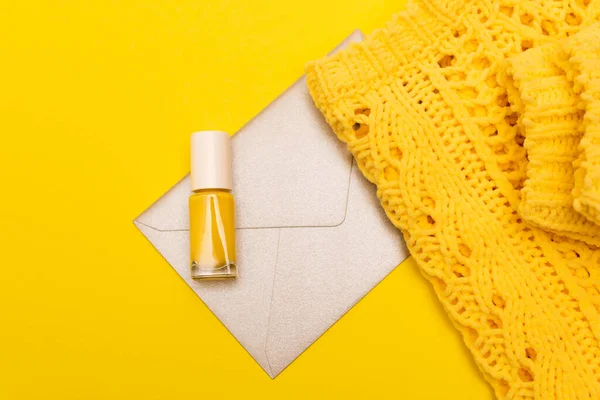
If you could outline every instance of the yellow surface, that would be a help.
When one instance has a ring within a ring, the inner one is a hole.
[[[274,399],[387,399],[490,399],[491,393],[434,295],[412,261],[403,264],[279,377],[271,380],[134,227],[132,220],[189,170],[188,149],[189,132],[213,128],[235,131],[301,74],[305,62],[325,53],[357,26],[368,32],[386,22],[402,3],[386,1],[306,1],[287,7],[287,2],[257,1],[58,0],[52,1],[5,1],[0,8],[1,89],[0,104],[1,251],[0,306],[0,399]]]

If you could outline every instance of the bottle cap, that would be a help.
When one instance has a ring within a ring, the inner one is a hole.
[[[191,187],[192,191],[203,189],[223,189],[232,190],[231,146],[230,137],[227,133],[219,131],[201,131],[192,134],[191,139]]]

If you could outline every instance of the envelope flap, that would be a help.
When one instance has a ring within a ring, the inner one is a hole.
[[[351,156],[342,142],[336,139],[323,117],[314,105],[303,77],[294,84],[233,136],[233,180],[237,211],[237,225],[239,229],[252,228],[331,227],[340,225],[346,217],[351,166]],[[189,176],[181,181],[136,220],[159,231],[189,230],[187,201],[190,194]],[[349,42],[360,40],[363,36],[357,31],[339,47],[345,47]]]

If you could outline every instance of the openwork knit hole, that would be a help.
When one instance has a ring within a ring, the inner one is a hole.
[[[525,13],[520,15],[520,19],[521,23],[528,26],[532,26],[534,19],[534,18],[531,14]]]
[[[445,68],[454,65],[455,61],[456,61],[454,56],[452,55],[444,55],[438,62],[438,63],[441,68]]]
[[[454,36],[457,37],[462,35],[466,33],[467,31],[467,29],[465,25],[461,23],[455,30],[454,32]]]
[[[362,138],[368,134],[369,132],[369,126],[366,124],[361,124],[360,122],[356,122],[352,127],[355,132],[355,137],[358,139]],[[358,108],[354,110],[354,114],[357,115],[363,115],[367,117],[370,115],[371,111],[369,108]]]
[[[470,257],[472,253],[472,251],[468,246],[464,244],[460,244],[459,247],[459,252],[465,257]]]
[[[582,22],[582,18],[578,15],[574,13],[571,13],[566,16],[565,20],[567,23],[568,24],[572,26],[577,26],[581,24]]]
[[[518,170],[518,164],[517,164],[513,161],[509,161],[505,162],[499,162],[497,163],[501,170],[508,173],[509,172],[513,172],[517,170]],[[514,186],[519,183],[518,182],[517,180],[508,178],[512,185]],[[505,151],[507,152],[501,152],[495,154],[499,156],[508,154],[508,150]]]
[[[515,141],[521,148],[524,145],[525,137],[519,132],[518,132],[515,137]]]
[[[429,197],[424,197],[422,200],[422,204],[424,207],[431,208],[431,209],[435,208],[435,201],[433,198]]]
[[[353,129],[355,132],[355,137],[358,139],[362,138],[368,134],[369,132],[369,126],[365,124],[356,123],[353,125]]]
[[[499,144],[495,149],[494,152],[496,155],[505,155],[509,153],[509,150],[507,146],[503,144]]]
[[[555,36],[558,32],[558,30],[553,22],[549,20],[543,20],[541,24],[542,32],[544,35],[549,36]]]
[[[359,109],[355,109],[354,112],[355,115],[362,115],[369,116],[371,112],[372,111],[368,108],[357,108]]]
[[[511,113],[505,117],[505,122],[512,127],[513,127],[517,124],[518,120],[518,114],[515,113]]]
[[[504,308],[506,303],[505,302],[504,298],[497,294],[493,294],[492,297],[492,301],[495,306],[500,308]]]
[[[523,367],[518,370],[518,372],[519,378],[524,382],[532,382],[533,380],[533,376],[531,372],[528,368]]]
[[[532,360],[533,361],[535,361],[537,355],[536,351],[532,348],[526,348],[525,353],[526,351],[526,357]]]
[[[500,8],[500,12],[505,15],[512,17],[512,16],[514,12],[514,7],[510,6],[501,6]]]
[[[434,225],[435,223],[435,222],[434,218],[430,215],[428,215],[427,218],[427,220],[430,225]]]
[[[499,107],[505,107],[509,105],[507,94],[502,94],[502,95],[498,97],[496,102]]]
[[[466,32],[466,30],[464,31],[458,30],[460,29],[454,29],[452,33],[455,38],[459,38],[460,36]]]
[[[534,47],[533,41],[530,39],[525,39],[521,41],[521,47],[522,51],[526,51]]]
[[[501,397],[505,397],[508,393],[510,389],[509,383],[504,380],[500,380],[497,387],[498,393],[500,396]]]
[[[394,160],[401,160],[403,155],[402,150],[397,147],[391,147],[389,151],[390,158]],[[393,136],[391,135],[393,134],[389,133],[390,136]]]
[[[577,5],[582,8],[584,8],[588,6],[590,4],[591,0],[576,0]]]
[[[487,319],[486,323],[490,329],[498,329],[502,327],[502,323],[501,322],[497,317],[493,316],[491,316],[491,317]]]
[[[469,277],[471,274],[470,268],[466,266],[460,264],[456,264],[452,266],[452,271],[457,278]]]

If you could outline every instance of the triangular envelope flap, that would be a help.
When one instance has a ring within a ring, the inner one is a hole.
[[[256,228],[330,226],[339,225],[345,219],[351,164],[351,157],[341,142],[337,140],[311,100],[305,81],[303,77],[232,137],[234,191],[237,210],[237,229]],[[187,230],[189,226],[187,201],[190,194],[189,176],[176,185],[136,220],[160,231]]]

